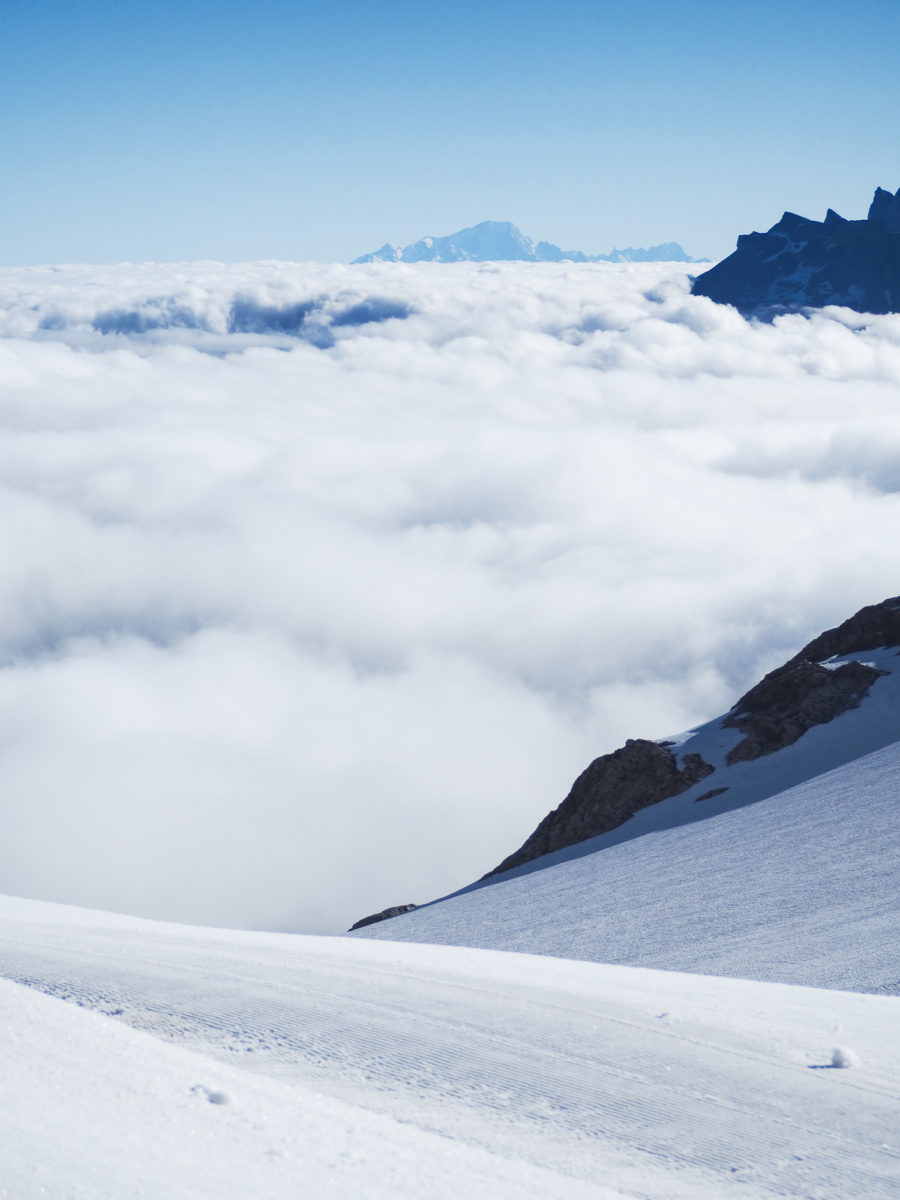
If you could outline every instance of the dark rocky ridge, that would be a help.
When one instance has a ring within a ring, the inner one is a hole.
[[[891,597],[878,604],[864,607],[837,627],[824,632],[805,646],[791,661],[804,660],[819,663],[833,657],[841,657],[889,646],[900,646],[900,597]]]
[[[885,672],[854,661],[833,670],[804,659],[794,659],[769,674],[742,697],[722,722],[723,727],[738,728],[744,735],[744,739],[727,754],[727,765],[758,758],[790,745],[815,725],[827,723],[848,709],[858,705],[876,679]]]
[[[865,608],[839,626],[820,635],[746,693],[722,720],[722,726],[740,730],[744,737],[727,755],[727,766],[765,756],[794,743],[813,726],[829,722],[848,709],[858,706],[877,677],[885,673],[863,663],[851,662],[832,669],[819,664],[824,660],[900,644],[900,598],[895,597]],[[484,877],[491,876],[617,828],[643,808],[680,794],[715,770],[697,754],[684,755],[682,768],[667,744],[633,739],[620,749],[596,759],[576,781],[566,799],[544,819],[522,846]],[[706,800],[728,788],[726,783],[700,797]]]
[[[393,906],[374,914],[364,917],[353,924],[350,928],[350,932],[403,914],[413,910],[418,906],[414,904],[402,904],[404,905]]]
[[[739,236],[735,252],[693,281],[692,292],[735,307],[745,314],[772,315],[780,311],[833,304],[874,314],[900,311],[900,190],[894,195],[878,187],[865,220],[846,220],[830,209],[822,223],[788,212],[766,233],[755,232]]]
[[[699,755],[686,755],[682,770],[670,750],[657,742],[636,739],[627,741],[624,747],[594,760],[575,782],[569,794],[559,807],[548,814],[524,844],[485,877],[509,870],[533,859],[616,828],[641,809],[682,792],[713,771],[713,767],[702,760]]]

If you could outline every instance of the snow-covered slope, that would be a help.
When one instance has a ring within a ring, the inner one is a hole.
[[[579,958],[875,992],[900,993],[900,742],[855,762],[758,803],[696,823],[664,828],[612,845],[615,833],[553,856],[553,865],[511,873],[442,901],[361,931],[359,936],[511,949]],[[599,841],[607,846],[590,853]]]
[[[539,1197],[658,1200],[785,1197],[889,1199],[900,1181],[897,1093],[900,1088],[900,1025],[895,999],[455,948],[191,929],[12,899],[0,901],[0,1028],[4,1101],[0,1109],[0,1194],[18,1198],[233,1197]]]
[[[737,728],[723,728],[721,717],[672,740],[680,759],[695,753],[715,769],[684,792],[640,811],[619,828],[475,884],[448,898],[360,931],[359,936],[511,949],[593,960],[877,992],[900,993],[900,692],[900,659],[894,646],[855,656],[882,672],[859,706],[809,730],[790,746],[750,761],[727,763],[728,754],[743,736]],[[835,670],[853,655],[828,663]]]

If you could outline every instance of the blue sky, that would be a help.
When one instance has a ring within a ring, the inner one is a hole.
[[[762,0],[751,5],[645,0],[424,4],[398,0],[316,3],[146,0],[132,4],[46,0],[4,0],[0,22],[0,139],[4,178],[0,199],[0,264],[157,259],[349,259],[388,240],[406,242],[488,219],[513,220],[530,235],[591,252],[674,239],[698,256],[729,253],[739,232],[771,225],[786,207],[820,219],[829,205],[850,217],[863,216],[875,186],[900,188],[900,72],[896,71],[900,7],[880,0],[843,3]]]

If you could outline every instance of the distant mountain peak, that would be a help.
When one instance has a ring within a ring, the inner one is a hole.
[[[732,305],[745,314],[767,315],[786,310],[838,305],[861,312],[884,313],[900,311],[900,190],[895,194],[878,187],[865,220],[847,220],[829,208],[822,223],[788,212],[765,233],[755,232],[739,236],[735,252],[695,279],[692,293]]]
[[[648,248],[615,249],[608,254],[588,255],[581,251],[568,251],[546,241],[535,242],[510,221],[485,221],[443,237],[427,236],[404,247],[388,242],[378,250],[353,260],[357,264],[380,261],[397,262],[523,261],[528,262],[645,262],[668,261],[691,262],[708,261],[691,258],[677,242],[667,242]]]

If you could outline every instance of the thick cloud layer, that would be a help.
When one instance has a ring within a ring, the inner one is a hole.
[[[688,292],[687,276],[673,267],[546,264],[321,266],[269,264],[25,268],[0,273],[0,743],[0,890],[187,921],[327,931],[387,904],[427,900],[486,871],[519,843],[592,757],[633,736],[662,736],[713,715],[812,634],[899,589],[894,532],[900,527],[900,317],[863,318],[839,309],[757,325]]]

